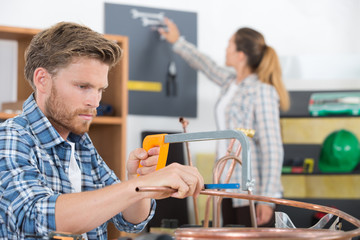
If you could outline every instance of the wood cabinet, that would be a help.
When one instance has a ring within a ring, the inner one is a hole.
[[[125,163],[127,158],[126,153],[126,125],[128,109],[128,92],[127,88],[128,74],[128,38],[124,36],[112,35],[105,35],[106,38],[116,41],[123,50],[123,56],[120,62],[113,68],[109,71],[109,86],[103,95],[102,102],[107,104],[111,104],[114,110],[114,116],[100,117],[95,118],[90,128],[89,134],[96,148],[105,161],[121,180],[125,180]],[[0,39],[16,41],[18,48],[17,65],[17,100],[20,101],[26,100],[33,90],[25,79],[24,74],[24,67],[25,63],[24,56],[25,51],[33,36],[41,30],[37,29],[20,28],[16,27],[0,26]],[[116,230],[111,229],[109,232],[109,239],[114,238],[120,235]],[[14,114],[9,114],[0,112],[0,119],[5,119],[16,116]]]

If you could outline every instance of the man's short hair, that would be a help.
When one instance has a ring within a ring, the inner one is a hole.
[[[112,67],[119,61],[122,55],[122,51],[120,47],[116,42],[107,39],[101,34],[96,32],[85,26],[79,24],[67,22],[61,22],[36,34],[30,43],[25,53],[25,77],[35,91],[36,88],[33,82],[33,75],[35,70],[40,67],[44,68],[51,74],[56,75],[58,69],[65,68],[77,57],[86,57],[98,60]]]

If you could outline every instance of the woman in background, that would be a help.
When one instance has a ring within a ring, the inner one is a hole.
[[[193,68],[200,71],[221,88],[220,96],[215,106],[217,130],[226,130],[240,128],[255,129],[255,136],[250,141],[251,152],[252,172],[255,183],[254,194],[258,195],[278,198],[282,197],[281,172],[284,154],[280,130],[280,109],[284,111],[288,110],[290,103],[289,97],[282,80],[281,67],[275,50],[266,44],[263,35],[251,28],[240,28],[230,38],[226,52],[226,66],[232,69],[219,66],[208,57],[196,49],[194,45],[188,42],[182,37],[175,23],[165,18],[167,30],[159,29],[159,33],[169,42],[173,44],[173,51],[180,55]],[[238,225],[251,226],[250,213],[248,200],[236,199],[224,199],[222,207],[223,225],[234,224]],[[274,204],[259,202],[256,205],[256,218],[259,226],[274,226]],[[217,157],[224,156],[227,150],[227,145],[224,141],[217,145]],[[236,167],[230,182],[241,182],[241,169]]]

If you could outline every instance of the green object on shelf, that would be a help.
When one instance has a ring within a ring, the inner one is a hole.
[[[283,166],[282,169],[282,173],[291,173],[292,171],[292,167],[290,166]]]
[[[347,130],[341,129],[342,130],[335,131],[328,135],[323,143],[320,155],[319,162],[319,170],[322,172],[337,172],[341,173],[353,171],[358,164],[360,159],[360,155],[359,142],[357,138],[354,134]]]
[[[309,113],[313,116],[341,115],[360,115],[360,92],[327,92],[325,93],[313,93],[310,98],[308,107]]]

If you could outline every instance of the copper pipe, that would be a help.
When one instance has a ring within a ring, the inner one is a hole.
[[[241,151],[241,145],[240,145],[237,150],[235,154],[237,155],[235,156],[226,156],[218,160],[214,168],[214,183],[218,183],[220,179],[220,174],[217,170],[219,166],[224,165],[223,162],[233,159],[229,170],[226,177],[225,182],[226,183],[228,183],[233,172],[235,167],[236,162],[242,165],[242,161],[241,160],[238,156],[240,155]],[[223,197],[217,197],[215,198],[214,199],[214,206],[213,210],[215,213],[213,218],[214,227],[220,227],[221,205],[221,204]],[[255,209],[254,201],[249,199],[250,213],[251,220],[253,228],[257,228],[256,214]],[[252,194],[253,193],[249,190],[248,189],[248,194]],[[206,209],[207,212],[210,209]]]
[[[180,116],[179,121],[182,125],[184,134],[185,133],[187,133],[187,132],[186,128],[189,123],[185,118],[181,117]],[[189,147],[189,146],[188,142],[185,142],[186,149],[187,153],[187,157],[189,165],[192,166],[193,166],[193,165],[190,152]]]
[[[258,227],[256,217],[255,204],[253,200],[249,200],[250,213],[251,221],[253,227],[256,228]],[[255,132],[254,130],[250,129],[247,130],[243,129],[243,131],[246,131],[246,135],[252,138],[254,136]],[[240,159],[240,165],[242,165],[242,161],[241,160],[240,155],[242,148],[240,144],[235,154],[236,157],[237,155]],[[249,188],[248,190],[248,194],[252,195],[252,192]],[[229,178],[228,182],[230,180]],[[221,202],[220,203],[221,205]]]
[[[245,135],[251,138],[253,138],[254,134],[255,134],[255,130],[251,129],[240,128],[236,128],[235,130],[243,132]],[[226,155],[224,156],[229,156],[231,153],[233,148],[234,142],[235,144],[236,139],[231,139],[230,142],[229,146],[228,146]],[[241,152],[241,145],[240,145],[235,154],[235,156],[239,156]],[[221,175],[224,169],[225,165],[225,163],[221,166],[220,175]]]
[[[245,194],[239,193],[235,193],[223,192],[211,190],[203,190],[199,193],[205,195],[220,196],[232,198],[245,199],[259,201],[272,203],[290,206],[301,208],[333,214],[351,223],[357,227],[360,227],[360,220],[357,219],[348,214],[341,211],[340,210],[325,206],[313,204],[290,200],[284,199],[274,198],[263,196]]]
[[[209,214],[210,208],[210,203],[212,198],[211,196],[207,196],[205,210],[204,225],[204,227],[209,227],[209,222],[210,212]]]
[[[240,156],[242,148],[241,143],[235,153],[235,156],[232,158],[229,157],[232,151],[236,139],[232,139],[228,147],[227,151],[226,156],[219,160],[217,166],[214,167],[214,175],[218,175],[214,177],[214,183],[218,183],[223,172],[226,162],[222,163],[224,158],[228,160],[233,159],[233,160],[227,173],[224,183],[228,183],[232,175],[237,161],[242,166],[242,162]],[[214,226],[216,227],[220,227],[221,205],[223,197],[216,197],[214,200],[214,208],[213,208],[215,213],[213,218]],[[250,213],[251,220],[253,228],[257,228],[256,214],[255,209],[254,201],[249,199]],[[235,130],[241,131],[247,136],[251,138],[255,135],[255,130],[251,129],[238,128]],[[248,189],[248,194],[252,194],[251,189]],[[218,172],[218,165],[221,168]]]
[[[230,142],[229,147],[228,145],[227,151],[225,156],[229,156],[232,152],[233,146],[236,140],[237,139],[231,139]],[[219,174],[220,175],[222,175],[224,169],[226,165],[225,161],[224,163],[223,163],[218,167],[220,167]]]
[[[224,165],[225,165],[226,161],[231,160],[232,158],[232,162],[227,174],[225,181],[225,183],[228,183],[235,167],[236,162],[237,162],[241,165],[242,164],[241,160],[237,157],[228,155],[228,156],[223,157],[217,161],[214,167],[213,180],[214,184],[219,183],[220,178],[222,172],[218,171],[219,166]],[[220,227],[221,206],[222,197],[214,197],[213,200],[213,223],[214,227]]]
[[[189,229],[180,229],[175,232],[175,237],[180,236],[180,240],[182,235],[191,234],[187,239],[197,239],[193,237],[200,231],[205,231],[201,233],[212,237],[206,239],[218,239],[223,236],[227,239],[232,239],[242,237],[248,237],[248,239],[265,238],[278,239],[282,238],[297,239],[311,238],[312,239],[350,239],[351,237],[360,236],[360,220],[340,210],[325,206],[290,200],[254,195],[238,193],[232,193],[220,191],[208,190],[201,190],[200,194],[204,195],[243,199],[266,202],[295,207],[332,214],[337,216],[352,224],[357,227],[357,229],[345,232],[340,231],[307,229],[294,229],[254,228],[245,228],[237,229],[233,228],[229,229],[223,228],[206,228],[206,231],[200,228],[188,230]],[[177,191],[168,187],[138,187],[136,190],[140,192],[145,191],[163,191],[171,193]]]
[[[258,227],[256,217],[256,213],[254,200],[249,200],[250,213],[251,221],[253,227],[256,228]],[[252,191],[250,190],[248,190],[248,195],[252,195]]]
[[[195,217],[195,223],[196,225],[200,225],[199,214],[198,206],[197,204],[197,200],[194,196],[193,198],[193,202]],[[185,142],[185,144],[187,155],[188,162],[189,166],[193,166],[193,165],[192,161],[189,147],[189,143],[187,142]],[[179,121],[182,125],[183,129],[183,132],[185,133],[187,132],[186,128],[189,123],[185,118],[181,117],[180,116]]]
[[[135,191],[138,192],[158,192],[173,193],[177,192],[177,190],[169,187],[161,186],[157,186],[159,187],[155,186],[151,187],[152,186],[146,186],[144,187],[136,187]]]
[[[212,240],[227,239],[261,239],[259,240],[268,239],[275,240],[279,239],[298,240],[304,239],[321,240],[336,240],[343,239],[350,240],[352,236],[357,236],[357,232],[353,231],[349,232],[333,231],[322,229],[288,229],[266,228],[197,228],[178,228],[174,233],[175,239],[180,240],[196,240],[201,239]]]
[[[207,196],[205,209],[204,226],[204,227],[208,227],[209,226],[210,206],[210,202],[212,198],[211,196]],[[228,156],[231,154],[233,147],[234,144],[236,140],[235,139],[231,139],[230,142],[229,147],[228,145],[226,156]],[[221,176],[226,165],[226,162],[220,162],[219,167],[219,171],[218,169],[219,174],[217,175]],[[219,179],[217,179],[217,182],[214,180],[213,179],[213,183],[215,183],[219,182]],[[214,170],[212,171],[217,171],[214,167]],[[220,161],[219,159],[218,161]],[[219,214],[218,216],[220,216]]]

